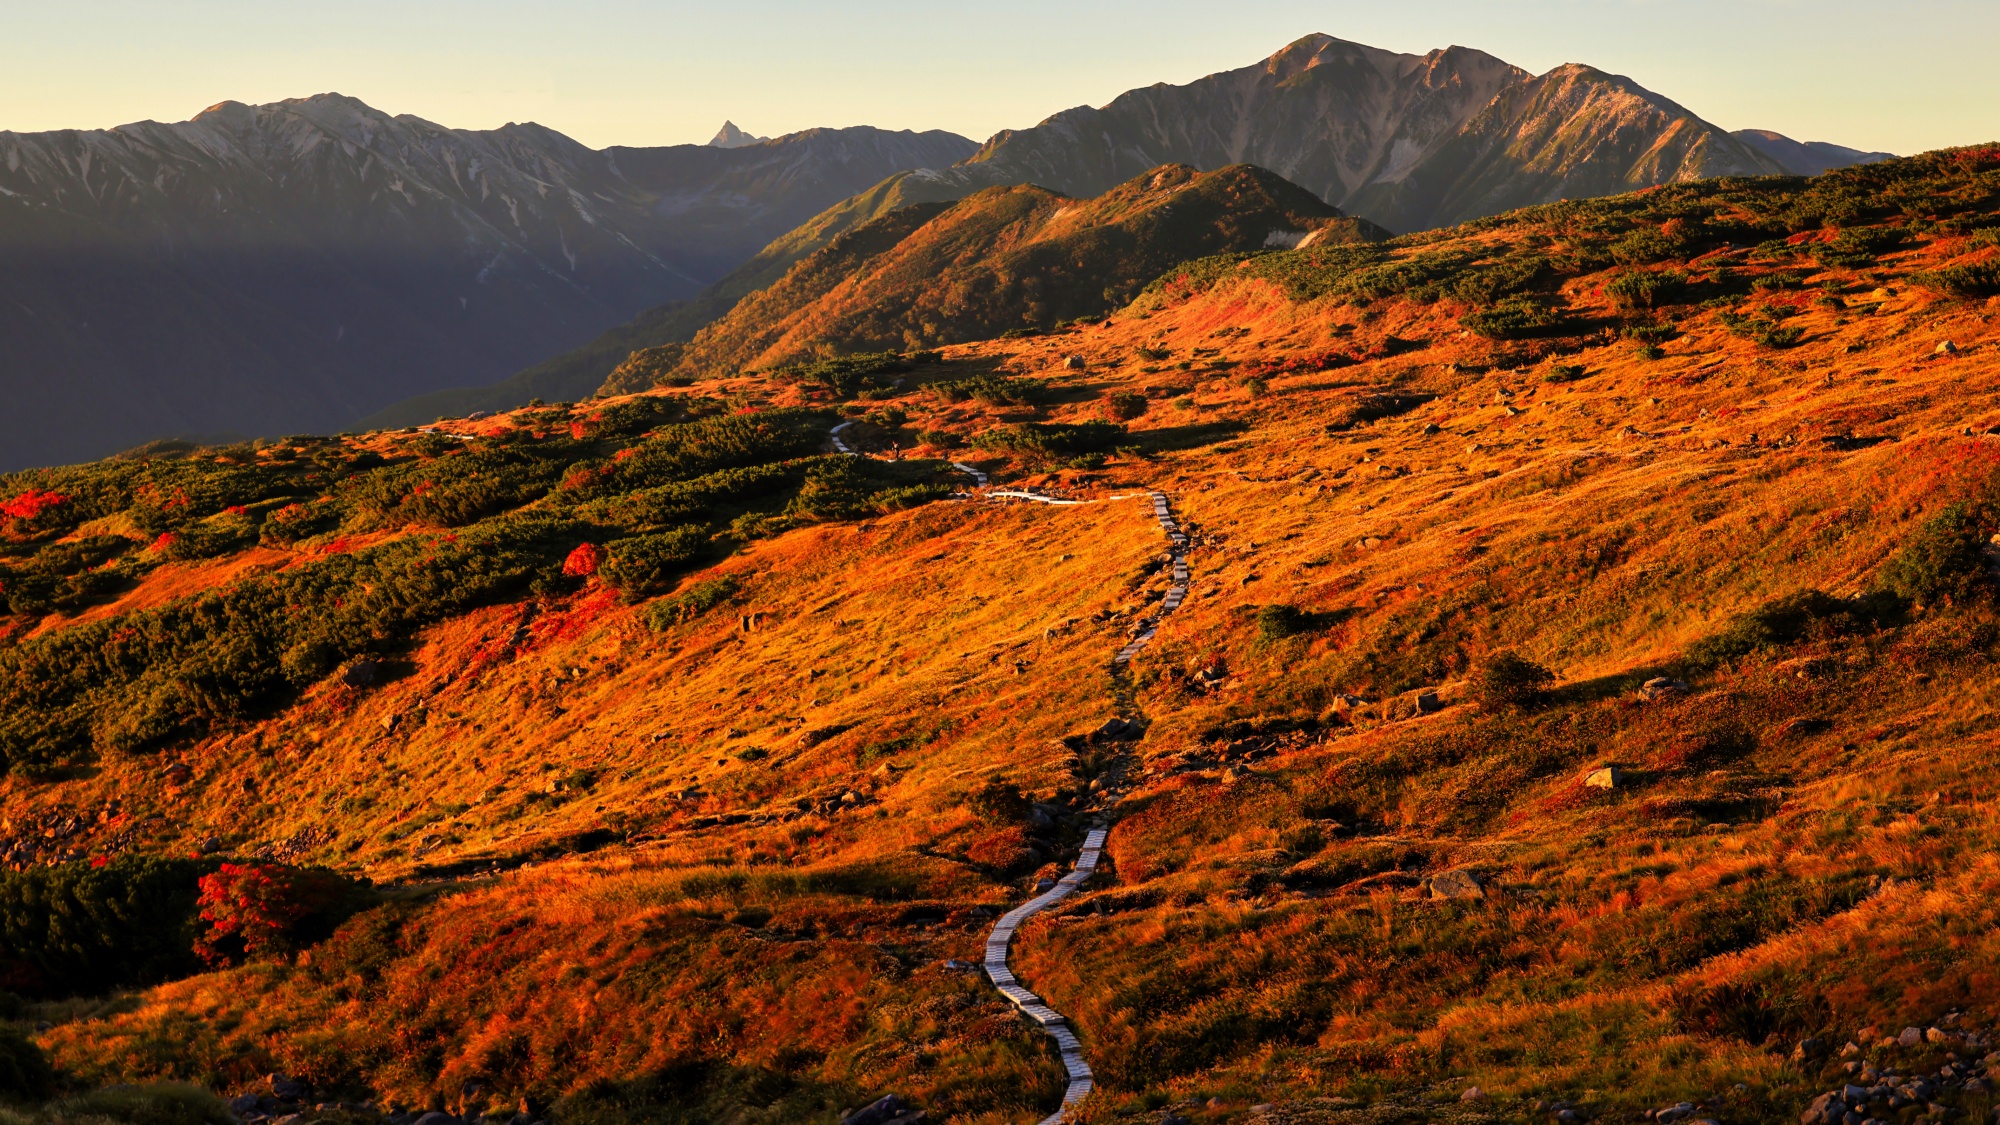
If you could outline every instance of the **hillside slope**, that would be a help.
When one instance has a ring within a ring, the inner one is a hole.
[[[0,424],[0,468],[74,461],[165,436],[337,429],[414,391],[492,380],[566,348],[667,299],[690,296],[820,210],[903,168],[958,159],[974,147],[961,137],[864,129],[811,131],[745,147],[589,148],[533,123],[486,131],[452,130],[331,94],[256,107],[226,101],[182,123],[0,136],[0,322],[10,344],[0,362],[0,388],[17,407]]]
[[[790,269],[781,280],[739,302],[727,316],[703,329],[684,350],[677,374],[698,378],[741,368],[781,365],[859,352],[929,348],[1099,314],[1121,303],[1173,263],[1214,253],[1301,243],[1344,243],[1385,237],[1377,227],[1346,218],[1317,197],[1262,169],[1239,165],[1204,174],[1185,166],[1163,166],[1090,200],[1076,200],[1033,186],[990,189],[954,203],[911,204],[854,227]]]
[[[274,1116],[323,1100],[304,1120],[412,1121],[422,1108],[559,1122],[818,1121],[894,1092],[936,1119],[996,1125],[1052,1112],[1064,1086],[1055,1052],[975,973],[995,917],[1070,866],[1091,824],[1110,828],[1098,873],[1012,938],[1012,973],[1062,1012],[1098,1078],[1084,1121],[1660,1121],[1838,1120],[1845,1112],[1978,1120],[1990,1115],[1996,750],[2000,594],[1985,547],[2000,525],[2000,144],[1791,179],[1706,181],[1529,209],[1420,238],[1220,255],[1172,269],[1106,321],[802,383],[750,377],[452,425],[5,477],[7,641],[0,653],[2,967],[29,998],[15,1020],[79,1084],[193,1080]],[[296,902],[324,928],[216,967],[131,956],[146,934],[74,949],[30,891],[59,876],[85,906],[142,875],[185,894],[175,924],[198,932],[187,865],[230,861],[284,884],[315,863],[378,882],[351,915]],[[1162,612],[1176,577],[1146,490],[1163,492],[1187,534],[1188,600]],[[79,1000],[29,970],[81,960],[114,980]]]

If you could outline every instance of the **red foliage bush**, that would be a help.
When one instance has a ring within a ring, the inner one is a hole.
[[[163,552],[169,549],[179,537],[175,532],[162,532],[150,546],[151,550]]]
[[[30,488],[0,505],[0,514],[10,519],[25,522],[34,520],[52,508],[67,503],[69,498],[60,493]]]
[[[200,917],[210,928],[195,941],[195,952],[210,965],[226,965],[251,957],[288,953],[324,936],[353,910],[356,886],[335,872],[270,864],[224,864],[198,881]]]
[[[605,550],[596,544],[584,543],[574,549],[566,558],[562,569],[563,574],[573,577],[588,577],[596,574],[605,557]]]

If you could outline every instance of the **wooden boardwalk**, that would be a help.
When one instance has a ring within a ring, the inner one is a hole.
[[[1079,1043],[1064,1017],[1019,983],[1008,966],[1009,948],[1019,926],[1030,917],[1070,896],[1094,873],[1108,831],[1101,827],[1090,830],[1075,868],[1056,882],[1053,887],[1003,915],[987,938],[983,966],[998,990],[1028,1018],[1040,1026],[1056,1041],[1069,1079],[1060,1108],[1042,1121],[1042,1125],[1058,1125],[1069,1107],[1084,1099],[1094,1089],[1094,1077]]]
[[[1003,915],[987,937],[982,965],[995,986],[1018,1010],[1055,1040],[1069,1080],[1060,1106],[1039,1125],[1060,1125],[1069,1109],[1087,1097],[1094,1088],[1094,1077],[1079,1041],[1064,1016],[1018,982],[1008,965],[1009,950],[1016,932],[1027,919],[1072,895],[1095,871],[1109,830],[1101,824],[1089,830],[1075,867],[1047,890]],[[1172,583],[1156,614],[1142,620],[1138,633],[1113,657],[1114,667],[1124,667],[1153,639],[1163,618],[1184,603],[1189,583],[1187,552],[1190,541],[1174,517],[1168,497],[1159,491],[1145,493],[1169,544]],[[1072,506],[1096,502],[1053,497],[1027,491],[1009,490],[979,494],[990,500],[1034,502],[1059,506]],[[837,452],[858,455],[841,437],[850,421],[834,426],[829,436]],[[989,484],[988,475],[966,464],[953,461],[953,468],[974,478],[976,488]],[[1132,494],[1110,496],[1108,500],[1130,499]]]

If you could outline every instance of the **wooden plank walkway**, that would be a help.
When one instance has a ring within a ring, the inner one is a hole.
[[[1186,555],[1190,541],[1173,516],[1169,500],[1163,493],[1151,492],[1149,496],[1157,519],[1168,538],[1170,560],[1172,564],[1172,583],[1156,614],[1142,621],[1138,634],[1114,657],[1113,664],[1121,666],[1127,664],[1142,651],[1156,634],[1159,624],[1166,615],[1179,608],[1186,598],[1189,582],[1189,571]]]
[[[1051,888],[1002,916],[987,939],[983,966],[997,988],[1021,1013],[1044,1029],[1057,1044],[1069,1081],[1060,1107],[1040,1125],[1059,1125],[1067,1109],[1086,1097],[1094,1087],[1094,1077],[1075,1034],[1069,1029],[1065,1017],[1048,1006],[1042,999],[1018,983],[1008,965],[1009,946],[1020,925],[1035,914],[1066,899],[1094,873],[1108,832],[1102,827],[1090,829],[1075,868],[1060,879]]]
[[[1079,1041],[1064,1017],[1018,981],[1007,964],[1011,943],[1022,922],[1068,897],[1094,874],[1109,830],[1101,825],[1088,831],[1077,865],[1049,889],[1003,915],[990,932],[985,945],[983,967],[998,991],[1055,1040],[1069,1080],[1060,1106],[1039,1125],[1060,1125],[1069,1109],[1087,1097],[1094,1088],[1094,1078]],[[1190,541],[1173,516],[1169,499],[1162,492],[1150,491],[1145,493],[1168,540],[1173,581],[1157,613],[1141,622],[1140,631],[1114,656],[1114,666],[1127,665],[1155,635],[1160,621],[1185,601],[1189,583],[1189,569],[1186,556]],[[1096,502],[1065,499],[1012,489],[979,494],[989,499],[1017,500],[1067,507]],[[831,428],[830,438],[838,453],[859,456],[840,435],[852,422],[844,422]],[[962,462],[952,462],[953,468],[974,478],[976,488],[989,484],[988,475]],[[1111,501],[1133,498],[1133,493],[1110,496]]]

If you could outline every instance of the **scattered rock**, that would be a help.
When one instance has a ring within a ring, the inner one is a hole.
[[[1649,679],[1641,686],[1639,693],[1642,698],[1651,700],[1689,692],[1690,688],[1685,682],[1662,676]]]
[[[1925,1030],[1915,1027],[1905,1027],[1898,1038],[1898,1043],[1905,1048],[1916,1047],[1925,1041]]]
[[[379,669],[379,662],[372,660],[360,660],[351,665],[342,676],[343,683],[351,687],[364,687],[375,683]]]
[[[391,713],[384,716],[380,721],[381,729],[386,732],[393,732],[397,727],[401,720],[401,715],[397,713]]]
[[[1415,699],[1416,710],[1420,714],[1434,713],[1443,709],[1445,705],[1441,702],[1436,689],[1426,689],[1418,693]]]
[[[1461,869],[1441,873],[1430,879],[1430,895],[1436,899],[1476,899],[1484,897],[1484,889],[1478,877],[1470,871]]]
[[[223,850],[224,846],[223,841],[218,837],[211,836],[204,839],[200,845],[201,854],[214,854]]]
[[[1938,344],[1934,354],[1942,355],[1955,354],[1959,350],[1953,342],[1947,340]]]
[[[889,1094],[861,1109],[844,1114],[840,1119],[840,1125],[905,1125],[922,1119],[923,1111],[910,1109],[904,1101],[896,1095]]]
[[[280,1099],[301,1099],[307,1095],[309,1088],[306,1083],[286,1075],[274,1073],[268,1076],[268,1082],[272,1095]]]
[[[1120,718],[1115,717],[1108,720],[1092,733],[1092,738],[1097,741],[1125,741],[1136,740],[1143,732],[1143,727]]]
[[[1461,1095],[1460,1100],[1463,1102],[1472,1102],[1481,1100],[1486,1096],[1484,1091],[1479,1087],[1475,1085],[1466,1089]]]
[[[1586,786],[1605,789],[1613,789],[1625,784],[1629,777],[1626,772],[1616,767],[1604,767],[1591,772],[1584,780]]]
[[[1066,357],[1063,365],[1066,370],[1084,370],[1087,365],[1084,357],[1079,354],[1073,354]]]

